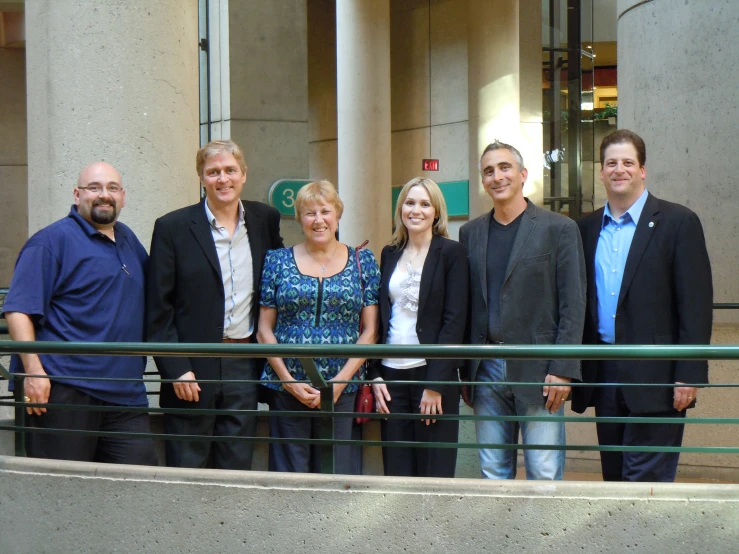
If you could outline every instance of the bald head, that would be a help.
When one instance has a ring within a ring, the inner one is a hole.
[[[120,212],[125,204],[125,193],[123,189],[122,179],[119,173],[111,164],[104,162],[96,162],[82,169],[78,178],[77,186],[74,191],[75,202],[79,214],[96,228],[104,232],[112,230]]]
[[[85,187],[94,182],[102,184],[115,183],[122,187],[122,179],[118,171],[110,164],[106,162],[96,162],[89,165],[82,170],[79,175],[77,185],[79,187]]]

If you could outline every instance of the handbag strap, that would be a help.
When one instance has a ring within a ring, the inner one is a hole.
[[[355,248],[355,257],[360,279],[360,287],[362,294],[362,304],[364,300],[364,288],[362,272],[360,260],[359,255],[360,250],[368,245],[369,240],[365,240],[363,243]],[[360,336],[362,332],[362,324],[361,311],[360,314],[359,331]]]

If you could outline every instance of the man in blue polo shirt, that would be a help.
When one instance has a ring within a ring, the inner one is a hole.
[[[144,274],[148,255],[130,228],[116,220],[126,201],[120,174],[111,164],[98,162],[81,171],[74,193],[75,202],[68,216],[41,230],[30,238],[20,253],[4,308],[12,340],[23,341],[139,342],[144,339]],[[26,401],[48,406],[28,408],[30,427],[130,433],[149,433],[148,413],[55,409],[54,404],[109,407],[114,406],[148,406],[146,391],[142,380],[146,359],[141,356],[45,355],[19,354],[11,359],[11,372],[27,374],[24,382]],[[32,457],[149,465],[157,465],[152,440],[33,432],[27,435],[27,453]]]

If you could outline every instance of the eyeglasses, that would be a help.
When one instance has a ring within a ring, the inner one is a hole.
[[[123,187],[119,185],[115,184],[105,185],[96,184],[92,184],[85,187],[80,186],[76,187],[81,190],[86,190],[93,194],[100,194],[106,189],[110,195],[119,193],[123,191]]]

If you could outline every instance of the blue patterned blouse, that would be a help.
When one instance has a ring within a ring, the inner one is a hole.
[[[265,259],[261,282],[261,305],[278,310],[274,334],[279,344],[353,344],[358,340],[360,316],[363,307],[378,304],[380,275],[377,263],[371,251],[363,249],[359,253],[364,291],[363,295],[354,249],[347,247],[349,251],[347,264],[340,273],[322,279],[302,274],[297,267],[292,247],[269,251]],[[314,362],[326,381],[336,376],[346,363],[346,358],[317,358]],[[298,359],[284,358],[287,369],[296,380],[307,380],[306,374]],[[284,390],[281,384],[268,382],[280,379],[267,362],[261,377],[265,385],[275,390]],[[357,385],[348,385],[343,393],[351,393],[357,390]],[[365,377],[356,374],[355,379]]]

